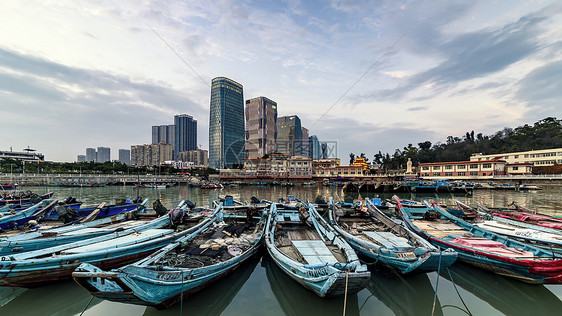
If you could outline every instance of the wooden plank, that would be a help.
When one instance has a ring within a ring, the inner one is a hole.
[[[96,219],[95,218],[103,208],[104,207],[106,203],[104,202],[103,202],[91,212],[87,217],[80,221],[82,223],[88,222],[94,219]]]
[[[308,264],[320,264],[329,263],[331,264],[339,262],[332,253],[324,243],[323,241],[319,240],[293,240],[292,243],[297,249]]]
[[[365,231],[362,233],[371,238],[385,247],[389,249],[411,248],[412,246],[408,244],[406,239],[397,236],[389,232],[381,232]]]

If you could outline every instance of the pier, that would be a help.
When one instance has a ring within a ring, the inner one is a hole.
[[[167,183],[186,184],[190,182],[193,177],[185,175],[156,175],[146,174],[142,175],[122,174],[117,174],[113,175],[107,174],[29,174],[0,174],[0,183],[14,183],[26,185],[45,185],[49,186],[64,185],[89,186],[96,185],[133,185],[139,183],[148,183],[163,184]]]

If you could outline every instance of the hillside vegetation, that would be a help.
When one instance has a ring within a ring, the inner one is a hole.
[[[374,162],[381,165],[381,169],[388,170],[404,169],[409,157],[415,165],[422,163],[457,161],[465,161],[470,159],[471,154],[475,153],[492,154],[556,148],[562,147],[562,121],[552,117],[548,117],[530,125],[526,125],[513,128],[506,128],[488,136],[471,131],[460,137],[448,136],[445,143],[432,144],[430,141],[420,142],[416,148],[410,144],[402,149],[396,149],[393,154],[377,152],[374,157]],[[553,174],[557,168],[555,165]]]

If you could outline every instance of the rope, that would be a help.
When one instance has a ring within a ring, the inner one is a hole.
[[[455,290],[461,301],[466,310],[465,312],[469,315],[472,316],[472,315],[464,301],[461,296],[458,290],[450,272],[449,268],[447,266],[447,271],[453,285]]]
[[[344,299],[343,312],[343,316],[347,315],[346,314],[346,308],[347,298],[348,286],[348,282],[349,266],[346,272],[346,281],[345,290]]]
[[[93,295],[92,295],[88,303],[81,313],[80,312],[80,316],[84,315],[83,314],[87,309],[91,303],[94,297]]]
[[[434,296],[432,309],[432,313],[431,315],[433,316],[435,311],[436,302],[438,290],[440,275],[441,262],[442,256],[442,252],[439,247],[439,260],[437,274],[437,278],[435,291]]]
[[[184,279],[183,270],[181,275],[182,279],[181,285],[180,302],[180,316],[183,314],[183,293]]]

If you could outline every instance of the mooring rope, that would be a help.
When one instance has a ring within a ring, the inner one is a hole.
[[[347,315],[346,314],[346,308],[347,298],[348,286],[348,282],[349,266],[348,267],[346,273],[346,283],[345,288],[344,301],[343,312],[343,316]]]
[[[182,279],[181,284],[180,301],[180,316],[183,314],[183,291],[184,281],[184,277],[183,270],[181,274]]]
[[[438,265],[437,278],[434,296],[433,302],[432,313],[431,315],[433,316],[435,311],[436,302],[438,289],[440,276],[441,261],[442,257],[442,252],[439,246],[439,261]]]
[[[466,310],[465,312],[469,315],[473,316],[472,315],[464,301],[458,290],[450,272],[449,268],[448,267],[446,268],[449,276],[456,292],[458,296]]]
[[[82,316],[84,312],[85,312],[91,303],[94,297],[92,294],[91,297],[88,303],[81,313],[80,312],[80,316]]]

